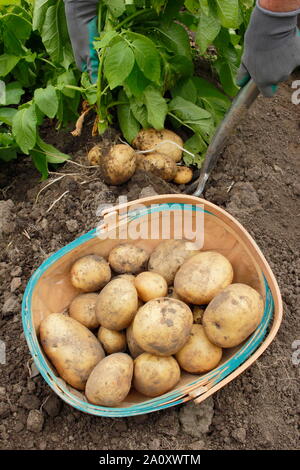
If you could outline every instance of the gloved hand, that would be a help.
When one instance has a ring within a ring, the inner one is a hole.
[[[98,56],[93,46],[94,38],[98,35],[97,26],[97,10],[98,0],[64,0],[68,29],[77,66],[82,71],[88,71],[92,83],[97,82],[98,68]]]
[[[253,12],[248,29],[245,36],[245,50],[242,59],[242,63],[237,76],[237,85],[243,86],[252,78],[264,96],[272,97],[276,91],[278,83],[287,80],[296,67],[300,65],[300,35],[297,26],[297,17],[300,12],[300,10],[282,13],[277,13],[264,9],[259,6],[259,0]]]

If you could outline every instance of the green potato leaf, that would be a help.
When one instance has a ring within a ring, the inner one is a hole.
[[[12,125],[12,132],[19,147],[25,154],[29,154],[29,151],[34,148],[36,143],[37,133],[37,118],[34,105],[30,105],[29,107],[20,109],[16,113],[13,118]]]

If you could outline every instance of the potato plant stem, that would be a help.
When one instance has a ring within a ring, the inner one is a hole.
[[[128,17],[118,24],[115,28],[116,31],[120,29],[125,25],[128,23],[132,22],[131,21],[139,16],[143,15],[143,14],[152,12],[152,9],[150,8],[146,9],[143,9],[145,10],[135,12],[135,13]]]

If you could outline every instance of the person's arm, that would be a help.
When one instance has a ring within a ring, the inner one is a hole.
[[[294,11],[300,8],[300,0],[260,0],[259,4],[262,8],[275,12],[287,12]]]
[[[296,67],[300,65],[300,38],[299,31],[297,27],[297,19],[300,12],[300,0],[257,0],[245,37],[245,47],[241,66],[238,73],[237,82],[239,86],[243,86],[252,78],[264,96],[272,97],[277,89],[277,84],[287,80]]]

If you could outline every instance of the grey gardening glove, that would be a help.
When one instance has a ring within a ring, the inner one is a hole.
[[[64,0],[68,29],[77,66],[82,71],[87,71],[93,84],[97,81],[98,67],[98,56],[93,46],[94,38],[98,35],[97,26],[97,12],[98,0]]]
[[[276,91],[278,83],[287,80],[296,67],[300,65],[300,38],[299,31],[297,27],[297,17],[300,12],[300,10],[283,13],[277,13],[261,8],[258,1],[253,12],[248,29],[245,36],[245,50],[242,59],[242,64],[239,70],[237,78],[237,85],[243,86],[252,78],[255,82],[263,95],[268,97],[272,97]]]

